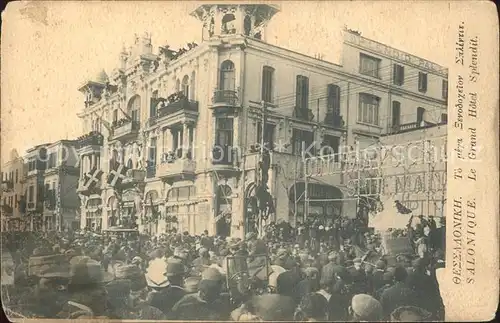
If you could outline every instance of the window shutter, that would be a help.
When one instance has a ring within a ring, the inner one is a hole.
[[[303,87],[304,85],[303,94],[303,107],[304,109],[308,109],[309,95],[309,80],[307,77],[303,77]]]
[[[400,85],[403,85],[404,83],[404,66],[400,66],[399,71],[399,81]]]
[[[442,97],[443,99],[447,99],[448,97],[448,82],[447,80],[443,80],[442,83]]]
[[[393,84],[398,85],[399,83],[399,79],[398,81],[399,75],[398,65],[396,64],[394,64],[393,69]]]
[[[400,106],[400,102],[396,101],[393,101],[392,110],[392,126],[399,126],[400,124],[400,110],[401,112]]]
[[[302,82],[303,80],[301,75],[298,75],[296,78],[296,106],[299,110],[300,109],[302,108],[303,96],[303,87]]]

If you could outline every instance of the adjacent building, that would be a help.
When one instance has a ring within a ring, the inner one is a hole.
[[[346,147],[354,146],[363,149],[377,143],[381,137],[446,124],[447,70],[433,63],[362,37],[358,32],[345,30],[342,64],[335,64],[266,43],[266,25],[280,9],[269,4],[210,5],[205,4],[191,14],[201,22],[203,42],[174,51],[166,43],[154,54],[150,36],[136,37],[134,45],[120,54],[117,68],[108,75],[103,71],[78,89],[85,95],[85,106],[78,115],[82,120],[84,135],[79,139],[80,177],[78,192],[81,202],[81,226],[98,230],[126,222],[136,223],[140,229],[155,234],[173,226],[182,231],[197,233],[207,230],[212,234],[240,236],[256,227],[249,200],[255,194],[259,153],[258,144],[264,142],[270,149],[271,166],[267,183],[277,209],[271,220],[295,221],[304,219],[304,157],[331,155]],[[307,197],[316,200],[310,204],[307,212],[332,217],[351,212],[343,201],[345,181],[340,173],[308,183]]]
[[[2,231],[15,231],[24,230],[25,224],[23,217],[21,205],[24,191],[23,190],[23,181],[25,176],[23,159],[19,155],[16,150],[12,150],[9,159],[2,167],[1,177],[2,183],[2,190],[0,202],[1,206]]]

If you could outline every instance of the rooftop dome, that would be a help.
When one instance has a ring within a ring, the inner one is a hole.
[[[104,70],[101,70],[95,77],[94,81],[100,83],[104,84],[108,82],[109,80],[108,76]]]

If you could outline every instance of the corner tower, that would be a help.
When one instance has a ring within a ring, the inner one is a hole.
[[[218,37],[236,34],[239,34],[265,41],[265,34],[266,26],[275,14],[279,12],[279,7],[275,5],[263,4],[205,4],[200,6],[190,14],[203,22],[202,35],[202,40],[205,41],[214,37]]]

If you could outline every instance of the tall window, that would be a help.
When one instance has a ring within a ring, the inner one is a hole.
[[[362,93],[360,93],[359,98],[359,103],[357,121],[360,122],[373,125],[379,125],[379,103],[380,99],[373,95]]]
[[[217,118],[216,121],[216,145],[220,147],[226,146],[232,146],[233,144],[233,118]]]
[[[404,84],[404,66],[398,64],[394,64],[393,67],[393,84],[398,85],[400,86]]]
[[[129,101],[128,108],[129,115],[130,115],[133,121],[139,122],[140,120],[140,116],[141,100],[140,96],[136,95]]]
[[[301,75],[297,75],[296,80],[296,107],[299,109],[303,110],[307,110],[308,108],[309,96],[309,78],[305,76]]]
[[[401,106],[400,102],[396,101],[393,101],[392,106],[392,127],[395,128],[399,127],[400,123],[401,113]]]
[[[426,92],[427,90],[427,74],[422,72],[419,72],[418,77],[418,91],[422,92]]]
[[[442,97],[443,99],[447,99],[448,97],[448,81],[446,80],[442,80]]]
[[[296,155],[300,155],[304,152],[308,152],[313,155],[315,155],[314,148],[308,148],[314,143],[314,136],[313,132],[297,129],[293,129],[292,140],[292,154]]]
[[[338,85],[332,84],[328,84],[327,87],[327,111],[335,116],[339,116],[340,114],[340,88]]]
[[[118,110],[115,109],[113,112],[113,121],[115,124],[118,120]]]
[[[263,67],[262,76],[262,82],[261,97],[263,101],[268,102],[273,102],[273,86],[274,68],[273,68],[269,66],[265,66]]]
[[[150,102],[150,118],[152,118],[156,117],[157,113],[158,98],[158,90],[154,90],[156,91],[153,91]]]
[[[422,107],[418,107],[417,110],[417,126],[421,126],[424,120],[425,109]]]
[[[227,90],[234,91],[235,89],[235,67],[233,62],[229,60],[225,60],[221,65],[220,72],[220,78],[219,89],[222,90]]]
[[[190,90],[189,77],[186,75],[185,75],[182,81],[182,91],[185,97],[186,96],[189,100],[190,96]]]
[[[151,166],[157,165],[156,164],[156,160],[157,142],[157,138],[155,137],[150,139],[150,145],[148,155],[148,165]]]
[[[32,184],[30,187],[29,185],[28,196],[28,202],[33,202],[34,200],[34,187]]]
[[[360,74],[362,74],[374,77],[379,78],[380,63],[381,61],[380,59],[364,54],[360,54]]]
[[[264,140],[265,148],[270,150],[273,148],[274,140],[275,125],[274,124],[266,123],[264,131]],[[261,143],[262,135],[262,123],[258,121],[257,126],[257,143],[259,144]]]

